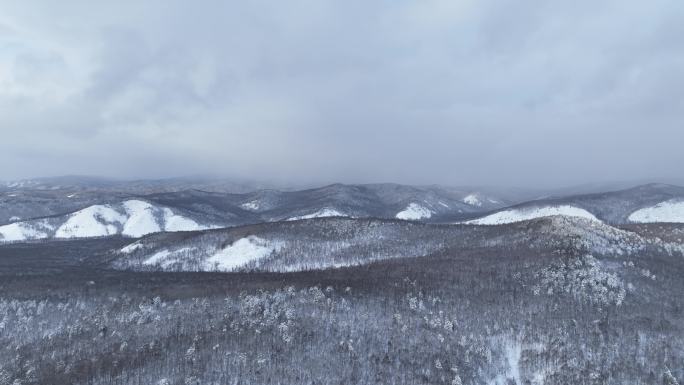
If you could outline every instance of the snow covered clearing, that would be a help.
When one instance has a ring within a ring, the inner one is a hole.
[[[684,223],[684,201],[670,200],[671,201],[666,201],[650,207],[643,208],[632,213],[628,218],[629,221],[637,223],[654,223],[658,222],[673,223]]]
[[[311,214],[300,216],[293,217],[286,219],[289,221],[308,219],[316,218],[333,217],[339,217],[337,216],[343,217],[347,216],[347,215],[335,209],[327,208],[322,209],[317,211]]]
[[[572,206],[563,205],[561,206],[549,206],[528,208],[512,209],[502,211],[480,218],[464,222],[465,224],[486,225],[495,225],[511,223],[529,220],[542,217],[555,216],[561,216],[578,217],[592,220],[599,221],[593,214],[583,209]]]
[[[11,242],[46,238],[50,235],[47,234],[54,229],[45,221],[43,220],[31,223],[27,222],[19,222],[6,225],[0,227],[0,241],[5,242]]]
[[[482,206],[482,202],[481,201],[476,194],[471,194],[463,198],[463,202],[469,205],[478,207]]]
[[[427,208],[419,204],[415,203],[410,203],[404,210],[396,214],[396,219],[409,220],[417,220],[429,218],[432,216],[433,212]]]
[[[252,261],[261,259],[269,256],[278,248],[268,241],[255,236],[250,236],[236,241],[234,243],[219,251],[205,261],[208,270],[227,271],[231,271],[237,268],[244,266]]]

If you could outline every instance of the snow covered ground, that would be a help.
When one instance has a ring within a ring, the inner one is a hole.
[[[634,212],[628,217],[629,221],[636,223],[654,223],[659,222],[680,223],[684,223],[684,201],[674,200],[669,200],[650,207],[643,208]]]
[[[417,220],[429,218],[432,216],[433,212],[429,209],[419,204],[415,203],[410,203],[404,210],[396,214],[396,218],[404,220]]]
[[[524,221],[542,217],[555,216],[564,216],[585,218],[592,220],[599,221],[593,214],[583,209],[572,206],[564,205],[559,206],[551,206],[515,209],[511,209],[498,212],[485,217],[463,222],[467,224],[484,225],[496,225]]]

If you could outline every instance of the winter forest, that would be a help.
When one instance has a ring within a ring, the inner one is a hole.
[[[684,385],[684,0],[382,0],[115,0],[0,0],[0,385]]]

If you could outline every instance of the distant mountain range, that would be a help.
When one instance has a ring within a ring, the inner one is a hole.
[[[517,204],[503,210],[497,210],[475,219],[470,223],[481,224],[493,224],[511,222],[518,220],[550,215],[570,215],[596,219],[604,222],[616,224],[654,222],[667,222],[680,223],[684,222],[684,187],[665,184],[647,184],[623,190],[588,194],[572,195],[554,198],[546,198]]]
[[[23,184],[0,191],[0,283],[3,337],[9,338],[0,361],[0,379],[25,378],[20,383],[88,383],[79,373],[99,373],[99,383],[129,383],[141,364],[151,377],[141,383],[168,384],[158,380],[160,363],[167,362],[169,372],[192,373],[195,357],[217,357],[216,372],[223,372],[231,360],[245,373],[241,352],[251,352],[252,357],[278,357],[277,366],[293,355],[298,364],[329,354],[312,366],[328,372],[330,357],[344,367],[372,363],[363,371],[383,373],[409,367],[410,383],[494,384],[673,383],[674,374],[661,381],[653,373],[671,373],[663,365],[681,363],[684,256],[684,187],[654,183],[613,191],[547,196],[493,189],[385,184],[352,185],[338,184],[302,190],[257,189],[245,192],[160,188],[127,190],[96,184],[73,187]],[[100,373],[99,368],[115,359],[130,364],[132,374],[115,378],[121,366]],[[362,381],[350,376],[334,383],[383,383],[383,377],[374,376]],[[422,377],[434,368],[460,377]],[[249,383],[267,383],[284,372],[274,372]],[[42,373],[38,382],[25,367],[29,361]],[[290,344],[278,333],[291,332],[295,342]],[[172,383],[200,383],[185,376]],[[58,351],[51,362],[39,353]],[[26,352],[38,352],[31,361],[24,359]],[[89,370],[69,370],[86,362]],[[253,372],[271,367],[256,363]],[[299,376],[288,383],[302,383]]]
[[[267,189],[254,186],[248,192],[234,192],[250,187],[229,182],[183,178],[157,181],[116,182],[96,178],[64,177],[6,183],[0,193],[0,243],[52,238],[97,237],[117,235],[139,237],[152,233],[170,231],[194,231],[262,223],[331,217],[396,219],[429,223],[461,223],[473,225],[496,225],[550,216],[578,217],[610,224],[661,222],[684,223],[684,187],[664,184],[647,184],[623,190],[535,199],[534,193],[515,190],[484,188],[456,188],[441,186],[413,186],[394,184],[366,184],[358,185],[334,184],[316,188],[300,190]]]

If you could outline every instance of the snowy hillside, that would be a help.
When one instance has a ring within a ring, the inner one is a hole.
[[[316,218],[337,217],[346,217],[347,215],[335,209],[329,208],[323,208],[313,213],[305,215],[291,217],[286,220],[290,221],[308,219]]]
[[[463,202],[472,206],[478,206],[478,207],[482,206],[482,202],[478,196],[477,194],[470,194],[463,198]]]
[[[502,211],[477,219],[465,222],[466,224],[485,225],[495,225],[511,223],[529,220],[537,218],[552,216],[564,216],[584,218],[599,221],[594,215],[587,211],[577,207],[563,205],[561,206],[530,207],[511,209]]]
[[[0,226],[0,242],[7,242],[20,241],[45,238],[49,237],[49,234],[54,231],[54,226],[52,226],[48,220],[37,220],[36,221],[26,222],[18,222],[2,226]]]
[[[636,223],[654,223],[659,222],[680,223],[684,223],[684,201],[678,200],[672,200],[668,201],[662,202],[653,206],[640,209],[634,212],[628,217],[629,221]]]
[[[169,233],[141,240],[124,247],[119,251],[120,257],[115,263],[115,267],[122,269],[175,271],[298,271],[331,268],[364,264],[374,261],[395,258],[425,256],[441,248],[444,242],[420,241],[432,232],[419,224],[338,218],[322,218],[299,221],[281,222],[250,227],[250,234],[246,235],[240,228],[203,232],[197,232],[195,236],[178,238]],[[454,226],[451,234],[463,231]]]
[[[331,216],[390,218],[398,218],[428,222],[449,223],[466,219],[519,202],[499,196],[497,192],[469,188],[452,188],[440,186],[414,186],[394,184],[361,184],[357,185],[337,184],[302,190],[262,190],[240,193],[233,193],[199,189],[179,190],[175,187],[186,185],[180,180],[178,185],[158,181],[140,181],[130,185],[140,187],[139,191],[134,188],[120,188],[121,184],[99,180],[81,179],[67,178],[52,182],[29,187],[0,190],[0,226],[18,221],[59,216],[92,206],[104,206],[110,202],[141,200],[156,206],[167,207],[192,219],[229,226],[235,226],[292,219],[304,219]],[[98,232],[107,234],[115,231],[104,225]]]
[[[642,235],[610,226],[594,219],[559,215],[497,226],[434,225],[411,222],[341,218],[326,218],[279,222],[178,235],[167,233],[141,239],[122,248],[114,265],[120,269],[176,271],[297,271],[359,265],[381,260],[425,256],[435,253],[476,248],[500,248],[508,251],[520,247],[542,250],[572,249],[586,251],[595,255],[612,256],[634,255],[652,247],[670,253],[683,253],[682,242],[666,242],[655,237]]]
[[[396,218],[406,220],[417,220],[429,218],[432,216],[433,212],[429,209],[419,204],[415,203],[410,203],[405,209],[400,212],[396,214]]]
[[[83,238],[109,236],[118,234],[130,237],[139,237],[147,234],[164,231],[192,231],[206,229],[214,226],[202,225],[192,219],[177,214],[170,208],[157,206],[143,200],[129,200],[116,204],[94,205],[64,216],[18,222],[0,227],[0,242],[17,241],[50,238]]]

